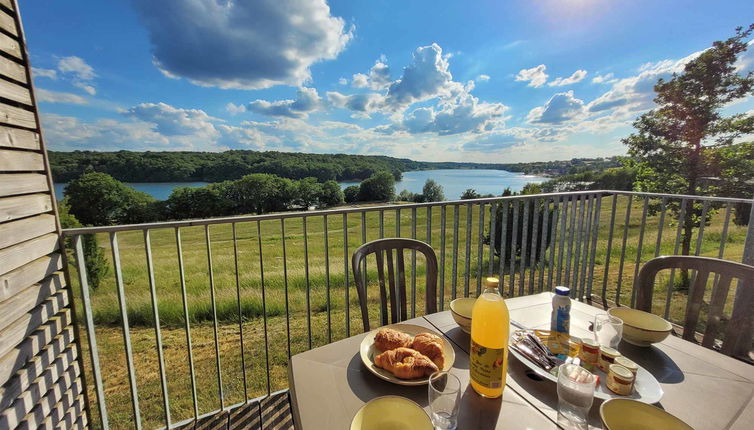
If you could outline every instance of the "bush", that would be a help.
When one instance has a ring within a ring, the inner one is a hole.
[[[404,189],[397,195],[396,199],[397,201],[412,202],[416,201],[417,196],[421,196]]]
[[[322,195],[320,200],[320,204],[326,207],[336,206],[344,203],[344,193],[340,186],[335,180],[330,180],[322,184]]]
[[[83,175],[69,183],[64,194],[68,201],[70,213],[82,224],[95,226],[142,222],[157,219],[160,214],[150,213],[151,206],[156,200],[146,193],[137,191],[106,174],[102,173],[90,172]]]
[[[347,187],[343,190],[344,198],[345,202],[349,203],[353,203],[358,201],[359,194],[360,190],[360,185],[352,185]]]
[[[84,263],[89,287],[93,289],[97,289],[103,278],[109,274],[109,263],[106,257],[104,250],[98,246],[96,236],[92,234],[82,235],[82,246],[85,259]],[[58,214],[62,229],[83,227],[76,217],[69,212],[70,208],[67,197],[58,203]],[[74,249],[74,244],[72,238],[66,238],[66,249]]]
[[[431,179],[427,179],[423,188],[422,197],[423,195],[422,202],[431,202],[442,201],[446,199],[444,194],[443,187],[433,180]]]
[[[468,188],[470,189],[467,189],[462,193],[460,197],[462,200],[473,199],[481,198],[481,195],[477,193],[475,189]]]
[[[358,201],[378,201],[382,202],[394,200],[395,190],[395,177],[389,172],[383,171],[375,174],[369,178],[361,182],[358,197]]]
[[[507,211],[505,231],[506,240],[504,244],[506,252],[506,258],[509,258],[512,246],[514,227],[516,230],[516,246],[513,251],[524,266],[528,266],[533,252],[535,264],[541,259],[539,242],[541,241],[541,233],[546,222],[547,227],[547,231],[550,231],[553,221],[553,208],[551,204],[547,203],[550,207],[547,218],[544,217],[545,202],[535,202],[540,205],[537,219],[534,218],[535,209],[531,206],[528,212],[527,229],[524,236],[523,226],[524,224],[523,207],[519,205],[518,222],[514,226],[513,204],[507,204]],[[501,255],[501,246],[503,230],[503,204],[498,204],[495,219],[495,234],[494,251],[497,256]],[[536,244],[533,244],[533,233],[535,224],[539,233]],[[527,243],[526,253],[522,256],[522,243]],[[547,236],[543,252],[551,245]],[[490,244],[490,234],[484,237],[484,243]]]

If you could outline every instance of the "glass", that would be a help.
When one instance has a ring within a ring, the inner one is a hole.
[[[619,318],[605,314],[599,314],[595,316],[593,329],[595,341],[601,346],[608,346],[612,348],[616,348],[622,339],[623,325],[623,321]]]
[[[461,385],[460,381],[456,376],[444,371],[439,371],[432,374],[429,378],[428,390],[429,404],[431,412],[431,419],[435,428],[439,430],[455,430],[457,426],[457,421],[460,403],[461,389]]]
[[[560,365],[558,372],[557,392],[559,400],[558,407],[558,424],[566,428],[584,429],[588,430],[588,414],[593,402],[596,378],[593,374],[577,365],[569,363]]]

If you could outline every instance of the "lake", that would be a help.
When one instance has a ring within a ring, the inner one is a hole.
[[[410,171],[403,173],[401,181],[396,183],[396,194],[405,189],[414,193],[421,193],[426,179],[433,179],[443,187],[446,199],[455,201],[468,188],[473,188],[480,194],[501,194],[506,187],[510,187],[512,191],[520,191],[526,183],[540,183],[547,180],[547,178],[499,170],[479,169],[445,169],[441,170]],[[180,187],[201,187],[208,184],[205,182],[167,182],[163,183],[127,183],[138,191],[146,192],[159,200],[166,200],[169,196],[173,189]],[[57,199],[62,199],[66,183],[55,183],[55,190]],[[358,185],[360,182],[340,182],[341,186]]]

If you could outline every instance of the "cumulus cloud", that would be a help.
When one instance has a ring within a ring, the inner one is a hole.
[[[580,82],[585,78],[587,74],[587,70],[580,70],[582,69],[576,71],[570,76],[566,78],[559,77],[552,81],[547,84],[550,86],[564,86]]]
[[[341,77],[338,81],[339,85],[347,85],[348,83],[348,79]]]
[[[519,71],[515,78],[516,81],[528,81],[527,86],[538,88],[545,84],[549,76],[545,73],[546,67],[543,63],[537,66],[529,69],[523,69]]]
[[[167,76],[187,79],[198,85],[224,88],[251,89],[265,88],[280,84],[299,86],[310,80],[310,66],[317,62],[336,58],[345,48],[352,37],[352,30],[347,28],[343,19],[333,16],[325,0],[272,0],[221,2],[214,0],[163,0],[156,2],[149,0],[135,0],[136,8],[148,31],[152,47],[154,64]]]
[[[48,69],[42,68],[32,67],[32,74],[34,78],[48,78],[53,80],[57,80],[57,71],[54,69]]]
[[[145,122],[137,121],[124,122],[111,119],[101,119],[91,122],[86,122],[74,117],[52,114],[42,114],[41,118],[45,132],[46,141],[53,149],[94,149],[98,150],[147,149],[178,149],[171,144],[169,139],[153,130],[153,125]]]
[[[614,78],[614,74],[612,73],[607,73],[607,74],[595,76],[591,81],[593,83],[598,84],[607,83],[611,83],[615,81],[613,78]]]
[[[361,116],[367,116],[373,112],[382,110],[385,106],[385,98],[383,95],[375,93],[357,94],[346,95],[336,91],[326,93],[327,100],[332,106],[340,108],[345,108],[356,112],[362,114]]]
[[[76,81],[72,83],[74,84],[73,85],[81,89],[91,96],[96,95],[96,91],[95,87],[84,82]]]
[[[197,109],[189,109],[177,108],[161,102],[159,103],[143,103],[132,107],[125,112],[126,116],[140,120],[145,122],[154,124],[154,129],[162,135],[169,136],[190,136],[195,138],[214,139],[219,135],[212,122],[218,120],[206,114],[203,110]]]
[[[367,75],[361,73],[357,73],[352,76],[352,86],[356,88],[365,88],[369,86],[369,79]]]
[[[97,75],[92,67],[79,57],[75,56],[69,56],[67,57],[62,57],[58,62],[58,70],[63,73],[68,73],[72,74],[77,78],[83,81],[89,81],[94,79]]]
[[[585,113],[584,101],[574,97],[574,93],[571,89],[570,91],[555,94],[546,102],[544,106],[537,107],[531,110],[528,115],[528,121],[531,123],[560,124],[577,118],[581,116]]]
[[[321,99],[315,88],[300,87],[297,92],[297,96],[295,100],[281,100],[272,102],[265,100],[257,100],[253,101],[246,106],[244,110],[268,116],[272,116],[298,118],[306,118],[308,114],[318,109],[320,105]],[[241,110],[237,106],[236,110]]]
[[[448,56],[443,56],[442,48],[434,42],[432,45],[417,48],[413,54],[411,63],[405,68],[401,77],[389,85],[386,99],[386,103],[395,111],[417,102],[437,97],[447,97],[462,89],[462,84],[453,81],[449,68]]]
[[[470,140],[464,143],[462,147],[463,151],[482,152],[493,152],[512,147],[522,143],[524,141],[518,136],[506,131],[502,132],[494,132],[476,135]]]
[[[490,76],[485,74],[480,74],[477,78],[477,80],[481,82],[485,82],[490,80]]]
[[[41,88],[37,88],[35,91],[37,99],[40,102],[52,103],[75,104],[83,105],[88,102],[85,98],[75,94],[48,90]]]

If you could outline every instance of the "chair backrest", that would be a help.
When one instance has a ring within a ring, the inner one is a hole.
[[[425,312],[430,313],[437,311],[437,276],[438,268],[436,254],[431,246],[418,240],[401,238],[387,238],[373,241],[364,244],[355,251],[352,257],[352,265],[359,298],[363,322],[365,331],[370,330],[367,302],[366,276],[364,271],[366,258],[370,254],[375,254],[377,267],[381,306],[381,325],[388,325],[388,293],[385,282],[385,261],[387,264],[391,323],[407,320],[407,305],[404,254],[404,250],[413,250],[422,253],[426,260],[426,291]],[[393,258],[393,250],[397,256],[394,264]]]
[[[715,274],[720,276],[711,292],[708,314],[702,345],[711,348],[714,343],[731,284],[733,279],[739,279],[738,289],[730,319],[725,330],[721,352],[727,355],[733,355],[736,351],[749,350],[751,346],[750,331],[741,329],[750,326],[754,317],[754,266],[714,258],[691,256],[665,256],[652,259],[642,267],[638,276],[637,309],[651,312],[655,277],[660,270],[667,269],[697,270],[695,279],[689,291],[684,326],[683,339],[695,341],[695,333],[709,276]]]

